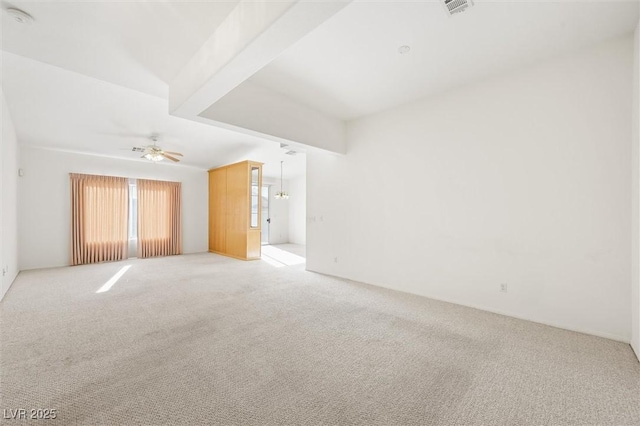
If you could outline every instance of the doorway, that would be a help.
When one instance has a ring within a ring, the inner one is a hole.
[[[271,221],[269,214],[269,199],[270,185],[264,185],[261,189],[262,206],[261,215],[262,220],[261,227],[261,244],[265,245],[269,244],[269,228]]]

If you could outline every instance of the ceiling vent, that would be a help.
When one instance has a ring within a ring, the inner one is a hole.
[[[444,0],[444,4],[449,15],[452,16],[455,14],[463,12],[473,5],[472,0]]]

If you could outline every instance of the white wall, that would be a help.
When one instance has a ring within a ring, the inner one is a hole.
[[[287,141],[293,141],[334,152],[345,153],[345,125],[343,121],[323,114],[313,109],[298,103],[287,96],[251,82],[247,81],[237,87],[204,111],[199,115],[214,121],[235,126],[238,131],[249,129],[262,135],[272,136]]]
[[[289,180],[290,195],[289,204],[289,243],[306,245],[306,175],[305,175]]]
[[[269,225],[269,244],[280,244],[289,242],[289,200],[275,199],[275,193],[280,190],[280,179],[263,179],[263,185],[270,185],[269,196],[269,215],[271,219],[271,223]],[[284,179],[282,183],[285,191],[287,191],[289,187],[289,181]]]
[[[631,328],[631,344],[640,361],[640,63],[640,22],[635,30],[634,45],[633,97],[632,116],[633,131],[632,138],[632,257],[631,264],[632,266],[632,288],[631,307],[632,311]]]
[[[18,191],[18,145],[16,133],[10,115],[3,91],[0,88],[1,106],[1,125],[0,158],[1,167],[0,180],[0,238],[1,242],[0,251],[0,268],[2,272],[2,279],[0,289],[0,300],[3,298],[19,272],[18,265],[17,213]]]
[[[20,157],[24,175],[19,182],[20,197],[19,202],[19,251],[20,269],[24,270],[29,269],[69,265],[70,229],[70,198],[69,173],[82,173],[177,181],[182,182],[183,253],[205,252],[208,248],[208,179],[206,171],[194,168],[95,156],[25,147],[22,147]]]
[[[630,341],[631,171],[632,37],[626,37],[427,99],[348,123],[346,156],[309,152],[307,162],[308,198],[307,269],[625,341]],[[500,283],[508,283],[508,294],[499,292]]]

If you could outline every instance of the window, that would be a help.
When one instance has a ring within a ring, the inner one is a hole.
[[[71,193],[71,222],[72,226],[71,245],[71,264],[75,265],[124,259],[128,257],[127,236],[127,197],[128,187],[126,178],[78,174],[71,173],[70,177]]]
[[[138,179],[136,183],[137,189],[138,257],[142,258],[156,256],[163,256],[181,254],[181,184],[177,182],[172,182]]]
[[[168,182],[105,176],[73,174],[69,175],[71,180],[72,228],[72,265],[124,259],[128,257],[128,252],[138,251],[138,257],[163,256],[181,253],[181,184],[177,182]]]
[[[128,220],[128,240],[137,240],[137,194],[136,179],[129,179],[129,197]]]

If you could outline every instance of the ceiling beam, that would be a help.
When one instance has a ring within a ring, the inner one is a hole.
[[[283,94],[256,84],[250,81],[245,81],[199,115],[210,124],[220,127],[222,123],[231,126],[242,133],[257,135],[263,138],[289,144],[296,143],[329,151],[342,154],[346,153],[346,126],[344,122],[337,118],[327,116],[307,106],[303,105]],[[250,129],[251,133],[246,132]]]
[[[273,60],[292,45],[347,5],[353,0],[241,0],[236,7],[198,51],[184,66],[170,85],[169,108],[172,115],[202,122],[199,115]],[[259,132],[259,129],[248,129]]]

